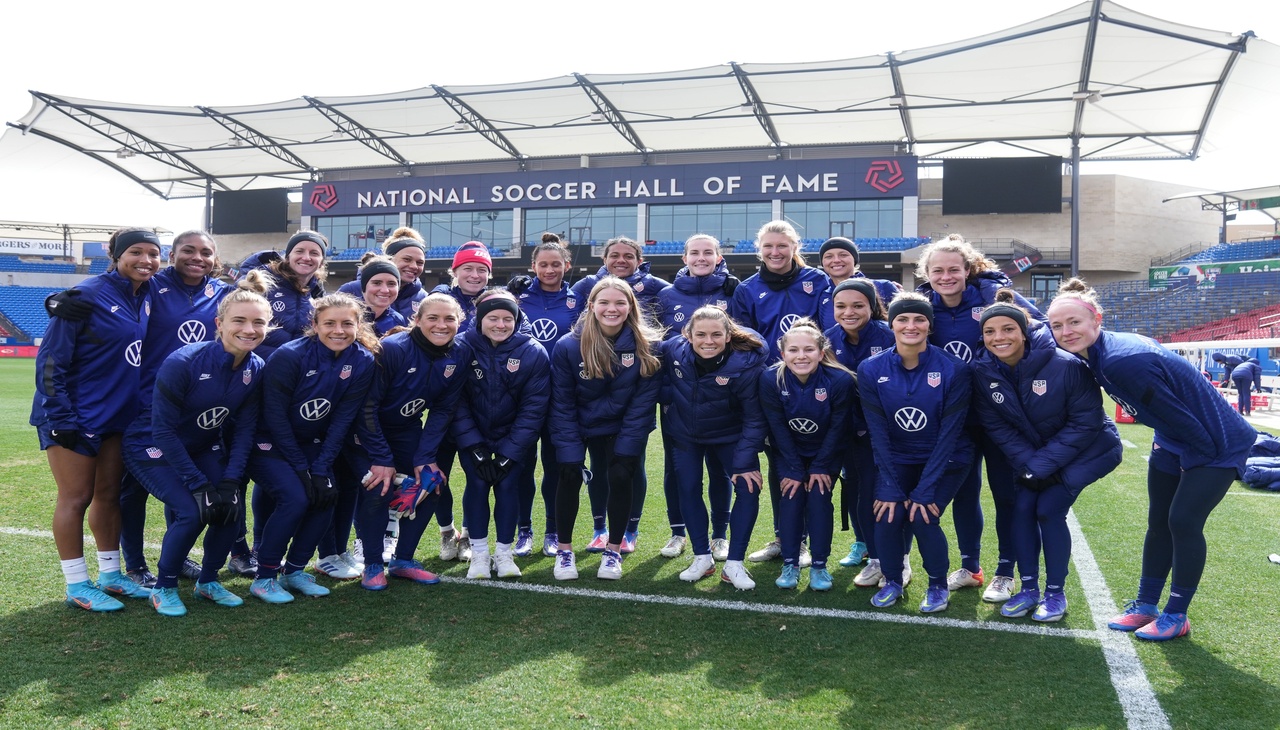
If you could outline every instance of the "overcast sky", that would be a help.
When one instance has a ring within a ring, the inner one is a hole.
[[[732,3],[655,0],[643,3],[556,2],[358,3],[312,0],[306,3],[243,2],[181,3],[147,1],[126,3],[22,2],[7,8],[0,87],[0,120],[15,122],[31,109],[30,89],[66,96],[142,104],[233,106],[312,96],[357,95],[401,91],[436,84],[445,86],[516,82],[581,73],[652,72],[709,66],[732,61],[747,63],[816,61],[865,56],[950,42],[1010,27],[1071,7],[1071,0],[1013,0],[949,1]],[[159,225],[177,231],[202,224],[201,201],[164,201],[105,167],[52,143],[9,135],[0,148],[0,220]],[[1205,188],[1228,189],[1280,184],[1280,139],[1271,134],[1207,152],[1197,162],[1085,163],[1083,173],[1119,173]],[[1267,42],[1280,43],[1280,0],[1123,0],[1126,7],[1167,20],[1236,34],[1250,29]]]

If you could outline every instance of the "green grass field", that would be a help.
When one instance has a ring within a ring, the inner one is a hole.
[[[520,559],[525,578],[486,585],[462,582],[467,566],[437,561],[438,542],[425,539],[419,558],[456,580],[428,587],[397,582],[380,595],[320,578],[335,591],[327,598],[272,607],[252,599],[236,610],[194,602],[183,583],[189,616],[164,620],[138,600],[117,614],[93,615],[64,606],[61,575],[48,529],[56,490],[27,418],[33,385],[33,361],[0,361],[0,727],[780,727],[1122,727],[1128,722],[1079,576],[1080,543],[1067,590],[1071,609],[1063,622],[1037,634],[990,630],[1011,625],[1033,627],[1030,619],[1007,621],[971,589],[955,594],[948,612],[917,622],[924,572],[899,606],[881,613],[867,604],[873,591],[852,586],[855,570],[834,568],[836,588],[828,594],[774,588],[780,563],[754,567],[757,590],[741,594],[711,578],[692,586],[677,579],[689,556],[667,561],[656,554],[667,535],[660,483],[661,450],[654,438],[649,459],[650,487],[639,550],[626,561],[622,582],[596,581],[596,557],[580,558],[581,580],[566,586],[551,579],[551,558]],[[1191,611],[1192,637],[1161,645],[1123,638],[1119,648],[1135,652],[1160,708],[1151,718],[1179,727],[1280,728],[1280,569],[1265,558],[1280,549],[1280,498],[1259,496],[1236,484],[1208,525],[1209,564]],[[1074,510],[1115,605],[1135,593],[1145,521],[1145,452],[1151,433],[1142,426],[1121,426],[1122,436],[1135,444],[1116,473],[1085,490]],[[153,499],[146,540],[158,545],[164,525]],[[984,563],[994,569],[995,540],[989,504]],[[763,544],[771,521],[766,497],[752,543]],[[247,596],[248,580],[229,577],[226,586]],[[852,534],[837,532],[833,553],[846,550]],[[697,605],[677,605],[667,599],[703,598]],[[578,534],[589,528],[584,508]],[[146,551],[153,566],[159,549]]]

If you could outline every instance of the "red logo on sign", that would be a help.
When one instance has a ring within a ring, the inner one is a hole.
[[[316,186],[312,191],[309,200],[310,204],[321,212],[325,212],[334,206],[338,202],[338,198],[335,187],[331,184],[322,184]]]
[[[864,181],[880,192],[886,192],[896,187],[905,181],[905,176],[898,161],[894,160],[878,160],[872,162]]]

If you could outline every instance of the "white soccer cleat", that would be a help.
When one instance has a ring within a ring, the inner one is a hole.
[[[724,538],[718,538],[711,541],[711,554],[714,560],[718,562],[723,562],[727,560],[729,549],[729,541]]]
[[[762,548],[748,555],[747,559],[751,562],[765,562],[777,559],[781,553],[781,546],[779,541],[775,539],[769,542]]]
[[[579,576],[576,566],[576,559],[574,553],[570,550],[561,550],[557,552],[555,565],[553,571],[553,577],[557,580],[576,580]]]
[[[514,552],[512,546],[499,544],[496,552],[493,558],[493,563],[496,570],[497,577],[502,578],[509,578],[522,577],[522,573],[518,566],[514,560]]]
[[[320,558],[314,564],[315,571],[336,580],[350,580],[360,577],[361,573],[343,560],[341,555],[336,554]]]
[[[726,561],[721,574],[721,581],[730,584],[735,588],[739,590],[753,590],[757,585],[741,561]]]
[[[1002,603],[1009,600],[1013,593],[1014,581],[1012,577],[999,576],[995,576],[982,595],[982,601],[992,603]]]
[[[866,587],[879,586],[883,579],[879,559],[869,559],[867,563],[853,580],[855,586],[862,587]]]
[[[687,541],[686,535],[672,535],[664,546],[660,550],[660,555],[667,558],[675,558],[684,552]]]
[[[622,558],[620,553],[606,549],[602,554],[601,562],[597,574],[597,578],[608,580],[619,580],[622,576]]]
[[[695,555],[691,565],[679,574],[680,579],[687,582],[694,582],[715,574],[715,562],[710,554],[703,555]]]

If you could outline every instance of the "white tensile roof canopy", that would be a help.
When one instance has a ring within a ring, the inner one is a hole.
[[[572,75],[524,83],[463,87],[432,86],[401,93],[353,97],[313,97],[242,107],[164,107],[85,100],[32,90],[33,107],[7,134],[35,135],[91,156],[165,198],[203,197],[206,191],[295,186],[326,170],[353,168],[411,169],[417,165],[493,160],[516,160],[522,168],[530,159],[704,150],[896,144],[923,158],[1047,155],[1070,157],[1076,142],[1081,160],[1193,159],[1227,133],[1213,119],[1251,113],[1260,96],[1274,97],[1280,47],[1252,37],[1189,27],[1142,15],[1107,0],[1091,0],[1025,25],[971,39],[899,53],[817,63],[724,65],[683,71],[621,75]]]

